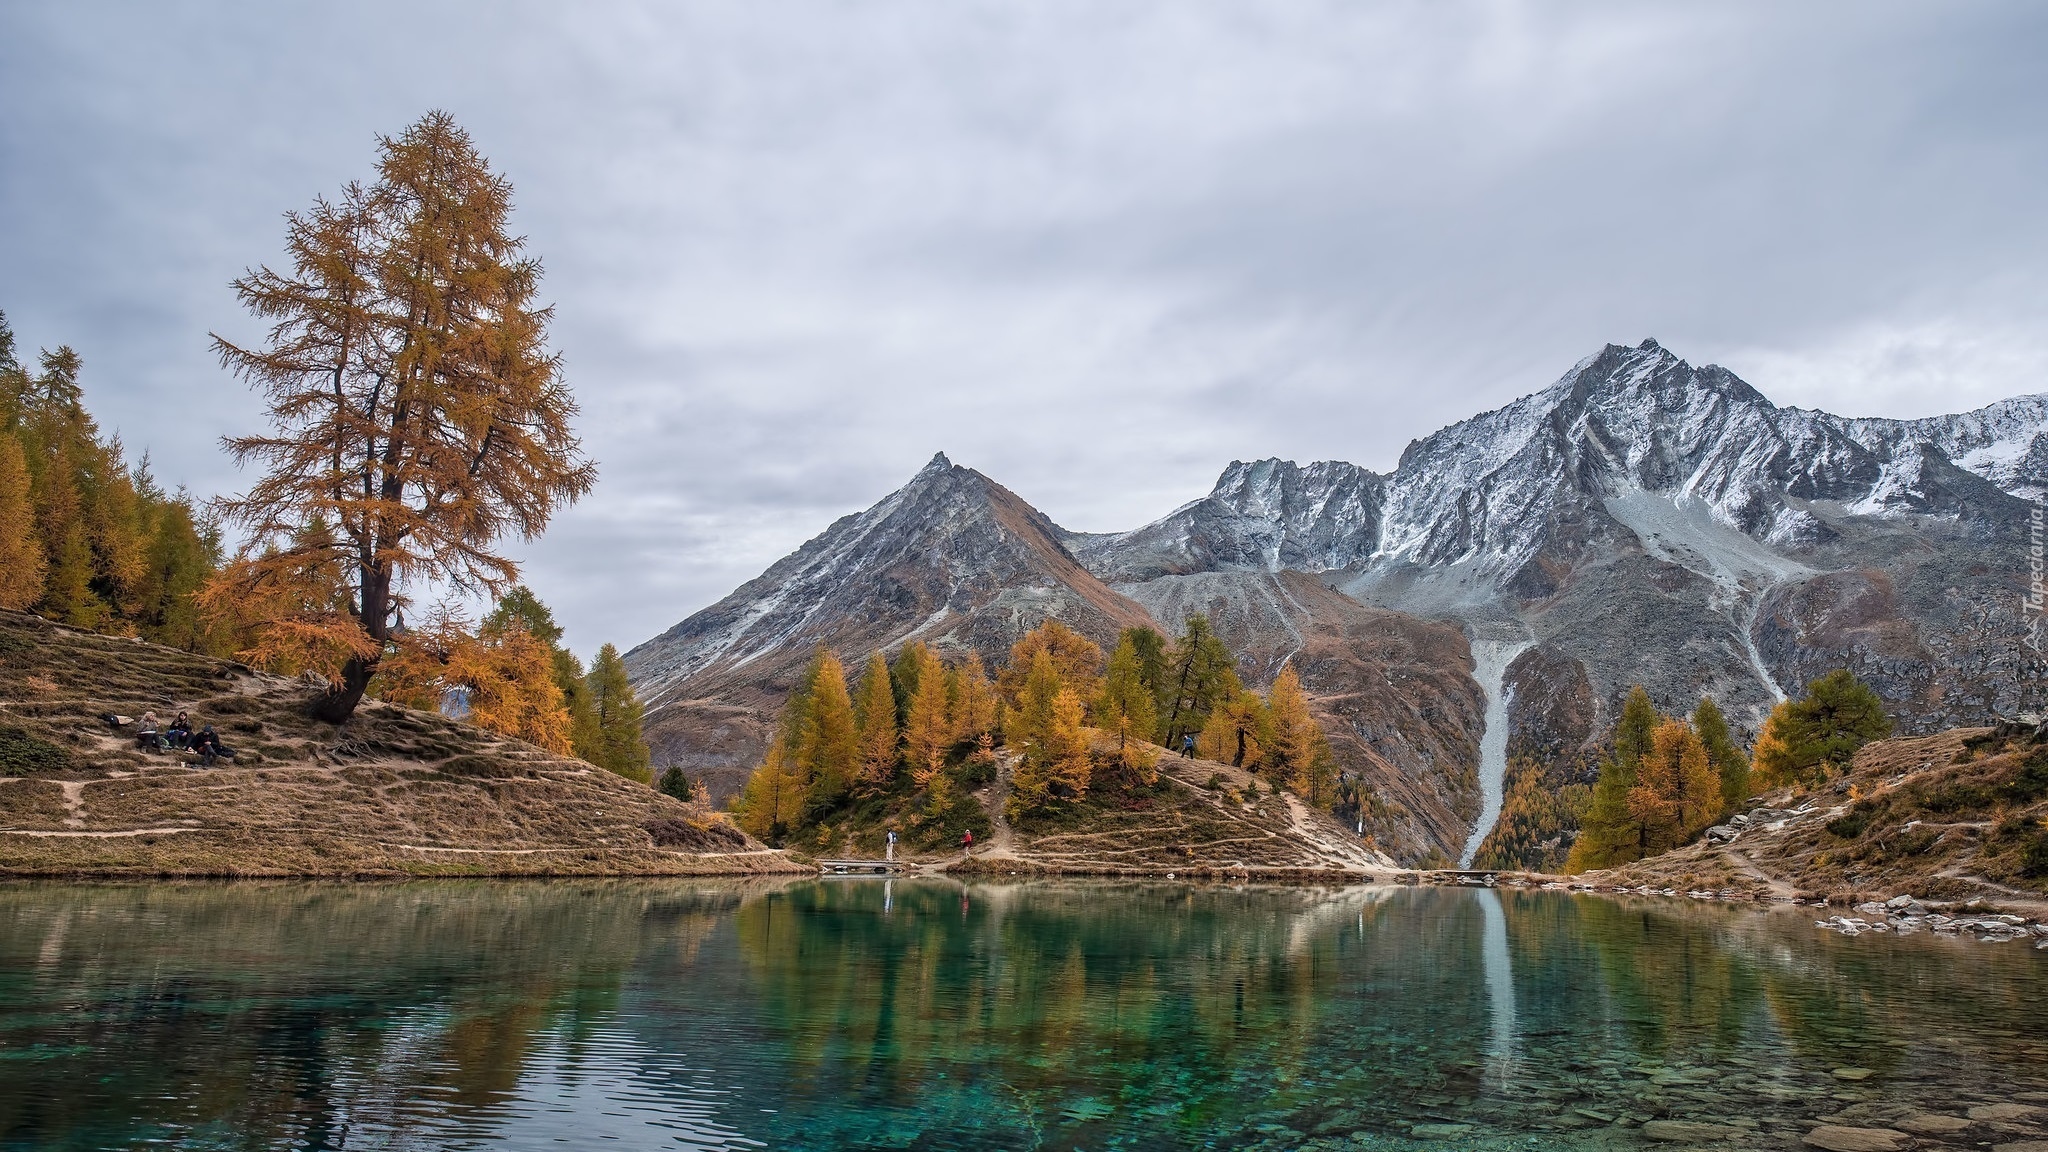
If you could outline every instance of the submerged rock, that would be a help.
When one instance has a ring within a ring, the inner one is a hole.
[[[1804,1139],[1805,1145],[1833,1152],[1895,1152],[1910,1146],[1910,1137],[1896,1130],[1835,1125],[1822,1125],[1808,1133]]]
[[[1648,1139],[1662,1142],[1685,1143],[1731,1139],[1745,1134],[1741,1129],[1713,1123],[1689,1121],[1653,1120],[1642,1124],[1641,1133]]]
[[[1919,1113],[1902,1118],[1895,1123],[1897,1127],[1919,1135],[1934,1136],[1950,1135],[1972,1127],[1972,1121],[1959,1117],[1935,1113]]]

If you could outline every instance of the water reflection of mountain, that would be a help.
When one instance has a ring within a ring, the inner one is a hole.
[[[619,1139],[693,1147],[1118,1146],[1289,1145],[1314,1134],[1406,1135],[1415,1123],[1471,1123],[1476,1135],[1566,1148],[1606,1130],[1584,1114],[1688,1117],[1787,1127],[1871,1097],[1951,1107],[1974,1092],[2044,1088],[2044,986],[2031,951],[1933,940],[1853,940],[1815,932],[1801,919],[1681,902],[1441,889],[1274,889],[1066,883],[808,882],[803,883],[614,882],[0,888],[0,1147],[105,1147],[141,1141],[328,1149],[421,1140],[435,1146]],[[1833,1078],[1846,1064],[1872,1070],[1868,1084]]]

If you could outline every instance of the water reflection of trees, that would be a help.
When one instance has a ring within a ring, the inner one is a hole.
[[[1475,948],[1477,912],[1454,901],[1446,918],[1411,919],[1391,907],[1417,894],[1355,889],[1334,891],[1197,889],[1180,886],[998,886],[896,885],[887,915],[881,885],[822,884],[792,887],[748,904],[737,915],[738,937],[757,1001],[788,1045],[790,1078],[778,1134],[815,1146],[880,1138],[874,1128],[915,1122],[943,1130],[995,1126],[1086,1141],[1099,1123],[1129,1134],[1133,1116],[1149,1115],[1150,1135],[1163,1145],[1225,1130],[1263,1111],[1304,1116],[1344,1105],[1363,1077],[1382,1098],[1472,1091],[1488,1028]]]
[[[1519,986],[1530,988],[1542,1021],[1524,1020],[1524,1029],[1538,1034],[1581,1033],[1591,1024],[1620,1052],[1652,1066],[1679,1060],[1700,1064],[1738,1057],[1750,1063],[1773,1060],[1821,1071],[1850,1064],[1884,1071],[1898,1066],[1910,1048],[1936,1030],[1970,1048],[1966,1038],[2009,1030],[2025,1019],[2038,1027],[2047,1014],[2035,961],[2024,949],[2001,949],[1927,938],[1843,937],[1813,930],[1802,909],[1775,913],[1666,899],[1629,900],[1523,892],[1504,894]],[[1970,1057],[1991,1064],[2011,1059],[2012,1047],[1979,1044]]]
[[[488,1126],[493,1109],[508,1098],[542,1037],[573,1050],[616,1006],[622,972],[635,961],[644,919],[665,914],[646,894],[603,884],[498,884],[478,882],[394,886],[196,885],[137,887],[12,886],[0,889],[0,1005],[31,1008],[0,1011],[8,1090],[0,1093],[0,1142],[41,1147],[107,1147],[146,1139],[226,1141],[237,1146],[339,1147],[348,1130],[404,1128],[426,1119]],[[702,916],[727,915],[741,894],[732,891]]]
[[[489,1137],[533,1120],[514,1107],[566,1076],[624,1077],[658,1109],[697,1106],[771,1147],[952,1144],[1163,1147],[1250,1142],[1270,1124],[1297,1132],[1404,1131],[1420,1117],[1465,1118],[1511,1128],[1620,1095],[1645,1108],[1645,1071],[1724,1062],[1749,1068],[1752,1093],[1850,1064],[1879,1069],[1890,1092],[1923,1065],[2005,1071],[2046,1061],[2038,961],[2024,948],[1830,936],[1797,918],[1677,901],[1435,889],[1280,889],[1092,884],[808,883],[760,886],[670,882],[0,888],[0,1146],[103,1147],[153,1138],[203,1145],[336,1147],[391,1133]]]
[[[1513,892],[1503,896],[1516,946],[1519,978],[1540,988],[1539,998],[1553,1006],[1550,1027],[1570,1026],[1580,1021],[1600,1021],[1615,1032],[1617,1044],[1639,1058],[1660,1062],[1682,1047],[1698,1059],[1715,1059],[1739,1050],[1758,1022],[1761,987],[1755,968],[1721,938],[1727,910],[1716,908],[1694,916],[1696,909],[1667,901],[1629,904],[1598,897],[1559,898],[1547,893]],[[1599,974],[1596,989],[1583,988],[1587,972]]]
[[[1954,950],[1926,940],[1871,945],[1812,932],[1802,921],[1724,906],[1508,891],[1497,894],[1506,947],[1487,932],[1486,894],[1449,890],[1321,892],[1039,885],[966,889],[935,885],[895,885],[888,913],[880,885],[797,885],[743,906],[735,919],[752,1015],[787,1062],[762,1138],[793,1146],[853,1145],[984,1130],[1092,1146],[1112,1132],[1136,1146],[1179,1146],[1279,1123],[1296,1132],[1402,1131],[1419,1116],[1460,1116],[1512,1127],[1540,1122],[1571,1104],[1657,1109],[1663,1097],[1711,1110],[1710,1092],[1683,1070],[1715,1065],[1746,1070],[1741,1091],[1798,1089],[1823,1102],[1831,1068],[1851,1063],[1886,1071],[1937,1013],[1960,1022],[2002,1011],[2039,1022],[2043,1009],[2020,954],[1955,969]],[[1995,1069],[2002,1056],[1982,1044],[1967,1061]]]

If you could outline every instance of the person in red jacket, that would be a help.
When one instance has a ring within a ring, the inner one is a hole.
[[[971,855],[973,840],[971,829],[964,832],[962,841],[963,845],[963,853],[967,855]]]

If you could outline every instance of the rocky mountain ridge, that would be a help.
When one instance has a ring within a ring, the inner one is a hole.
[[[2048,484],[2048,396],[2021,397],[1958,415],[1897,422],[1780,407],[1723,367],[1695,367],[1650,341],[1602,348],[1547,388],[1413,442],[1388,475],[1344,462],[1233,461],[1209,494],[1129,533],[1068,533],[991,480],[939,457],[900,491],[841,521],[735,593],[628,654],[659,752],[735,789],[763,745],[768,720],[796,670],[820,642],[856,656],[916,639],[997,659],[1016,634],[1054,617],[1103,642],[1132,622],[1176,630],[1187,611],[1203,610],[1223,624],[1248,679],[1261,684],[1295,658],[1348,767],[1366,774],[1398,813],[1374,834],[1397,859],[1455,854],[1502,779],[1499,747],[1578,766],[1626,687],[1640,682],[1670,711],[1713,694],[1740,724],[1754,726],[1772,703],[1819,671],[1846,665],[1875,684],[1909,731],[1928,731],[2040,706],[2038,686],[2018,673],[2027,503]],[[1509,735],[1480,763],[1486,705],[1469,642],[1513,658],[1500,675]]]
[[[1123,593],[1143,600],[1142,582],[1180,572],[1163,560],[1203,557],[1215,570],[1300,569],[1361,602],[1459,624],[1472,636],[1528,645],[1506,678],[1511,692],[1539,668],[1584,672],[1590,700],[1568,707],[1573,730],[1556,731],[1555,692],[1542,712],[1510,709],[1522,745],[1560,746],[1588,738],[1630,684],[1643,683],[1669,709],[1711,694],[1752,727],[1775,700],[1826,668],[1848,665],[1877,684],[1915,732],[2036,708],[2038,690],[2019,675],[2017,597],[2027,513],[2048,462],[2048,396],[2019,397],[1958,415],[1899,422],[1779,407],[1725,368],[1692,366],[1650,340],[1631,348],[1609,344],[1547,388],[1413,442],[1387,476],[1339,463],[1233,462],[1210,495],[1133,532],[1080,539],[1076,554]],[[1342,476],[1372,499],[1352,501],[1343,533],[1328,533],[1328,476]],[[1280,551],[1264,544],[1302,540],[1316,545]]]
[[[1016,636],[1047,619],[1058,619],[1097,639],[1151,619],[1083,568],[1065,548],[1061,529],[1001,485],[938,454],[904,486],[868,509],[840,520],[722,600],[630,651],[625,659],[637,693],[648,709],[647,731],[659,763],[680,763],[721,798],[736,792],[762,753],[779,706],[817,646],[825,645],[856,661],[915,639],[955,653],[977,650],[992,658],[1005,652]]]

